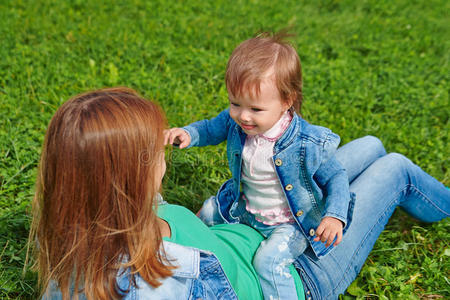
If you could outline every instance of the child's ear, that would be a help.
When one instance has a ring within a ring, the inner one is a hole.
[[[288,98],[287,101],[284,102],[285,108],[285,110],[287,110],[291,108],[294,102],[295,97],[296,96],[291,94]]]

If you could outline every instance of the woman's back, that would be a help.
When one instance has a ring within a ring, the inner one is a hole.
[[[257,275],[252,265],[252,259],[263,237],[255,230],[242,224],[224,224],[208,227],[189,210],[181,206],[166,204],[158,206],[158,216],[170,224],[171,236],[164,239],[163,245],[164,251],[172,265],[176,266],[171,277],[162,279],[162,285],[156,288],[148,284],[137,274],[135,278],[137,288],[129,285],[130,272],[118,273],[117,279],[122,290],[130,289],[129,293],[124,293],[124,299],[187,299],[200,297],[206,299],[232,299],[237,295],[238,299],[263,299],[262,293]],[[292,267],[291,272],[296,282],[299,299],[304,299],[304,294],[300,278],[296,270]],[[58,290],[54,286],[49,295],[56,297],[48,299],[61,299]]]

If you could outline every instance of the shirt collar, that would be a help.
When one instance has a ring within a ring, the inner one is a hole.
[[[270,141],[276,141],[284,132],[289,126],[290,123],[292,119],[292,117],[289,111],[286,111],[276,123],[270,129],[265,132],[261,134],[259,134],[259,136]]]

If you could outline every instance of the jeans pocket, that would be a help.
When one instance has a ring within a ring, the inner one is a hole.
[[[306,300],[320,300],[322,299],[316,286],[312,280],[301,267],[296,267],[296,269],[299,274],[302,281]]]

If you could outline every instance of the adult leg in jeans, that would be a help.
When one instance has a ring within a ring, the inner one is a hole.
[[[336,299],[340,293],[344,293],[346,289],[358,274],[377,239],[397,206],[401,206],[413,216],[422,221],[429,222],[438,221],[450,215],[450,191],[438,181],[426,173],[404,156],[393,153],[381,157],[366,168],[360,167],[364,171],[353,180],[349,189],[356,194],[356,201],[354,209],[352,222],[342,242],[326,256],[318,260],[311,255],[302,255],[299,259],[300,272],[308,294],[313,299]],[[352,164],[347,166],[344,159],[340,160],[348,170],[356,170],[358,166],[356,159],[348,159]],[[355,144],[354,150],[356,154],[349,150],[347,154],[354,158],[362,157]]]
[[[350,183],[369,166],[375,161],[382,156],[386,155],[386,151],[381,141],[377,138],[373,136],[366,136],[361,138],[356,139],[344,145],[338,149],[336,153],[336,157],[346,169],[349,180]]]

